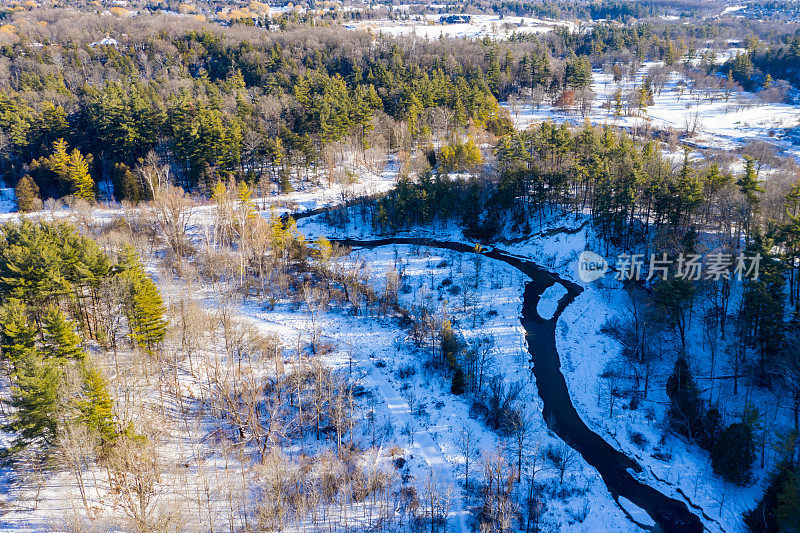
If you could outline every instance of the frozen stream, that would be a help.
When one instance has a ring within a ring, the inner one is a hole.
[[[691,512],[685,503],[667,496],[637,478],[642,469],[638,463],[613,447],[586,426],[573,405],[560,366],[560,360],[555,341],[555,327],[561,313],[582,291],[581,287],[552,273],[525,259],[487,246],[480,253],[513,266],[532,278],[524,287],[521,323],[524,328],[539,396],[543,402],[543,416],[548,427],[598,471],[609,491],[618,503],[622,497],[624,504],[620,505],[632,521],[644,529],[671,532],[700,532],[704,529],[701,520]],[[427,246],[474,254],[476,249],[466,243],[407,237],[393,237],[371,240],[330,239],[341,244],[353,247],[371,248],[395,244]],[[545,319],[539,316],[537,309],[541,295],[555,283],[560,283],[567,290],[552,316]],[[634,506],[644,511],[658,525],[651,527],[637,519]]]

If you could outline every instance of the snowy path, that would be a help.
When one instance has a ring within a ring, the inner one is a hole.
[[[452,466],[445,458],[441,449],[428,430],[416,423],[407,402],[389,382],[385,375],[379,370],[373,370],[368,376],[366,382],[368,388],[379,390],[386,402],[389,410],[400,426],[413,428],[413,443],[412,447],[425,461],[434,473],[438,475],[439,482],[447,488],[452,488],[449,522],[460,532],[468,531],[465,525],[461,491],[458,486],[452,472]]]
[[[386,403],[389,411],[395,422],[395,427],[412,427],[413,437],[412,448],[414,455],[422,458],[436,476],[440,494],[450,494],[450,504],[447,530],[462,533],[469,531],[465,522],[465,511],[463,507],[463,494],[453,474],[453,466],[447,460],[429,430],[415,420],[408,402],[396,389],[382,370],[375,368],[369,356],[369,343],[354,344],[350,341],[340,338],[338,334],[323,334],[319,336],[326,338],[348,349],[353,356],[353,363],[366,372],[364,384],[367,389],[379,391]],[[243,319],[258,327],[271,324],[303,334],[309,333],[307,327],[269,319],[257,306],[245,304],[238,309],[238,318]],[[354,331],[350,328],[347,335],[352,339]]]

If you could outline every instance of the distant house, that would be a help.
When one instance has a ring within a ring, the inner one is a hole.
[[[89,44],[91,47],[106,46],[110,46],[117,47],[120,43],[115,39],[111,38],[108,36],[98,41]]]
[[[445,15],[440,18],[439,22],[443,24],[467,24],[471,22],[471,16],[463,14],[453,14],[451,15]]]

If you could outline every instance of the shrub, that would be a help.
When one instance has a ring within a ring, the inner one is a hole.
[[[449,172],[471,170],[475,169],[482,161],[482,155],[474,140],[470,138],[465,142],[455,141],[449,143],[441,148],[438,160],[442,168],[445,172]]]
[[[702,432],[699,438],[699,443],[705,450],[712,450],[723,429],[723,424],[721,416],[718,409],[716,407],[712,407],[704,414],[702,421]]]
[[[415,365],[411,364],[412,365],[405,365],[398,368],[395,374],[397,378],[403,380],[408,378],[416,374],[416,370],[417,370]]]

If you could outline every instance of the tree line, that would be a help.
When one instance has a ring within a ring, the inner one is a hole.
[[[471,127],[501,135],[509,127],[499,113],[498,102],[512,94],[547,93],[553,102],[565,93],[578,92],[586,100],[592,81],[592,67],[662,58],[668,67],[700,47],[700,40],[722,38],[714,26],[640,24],[630,27],[600,24],[581,34],[562,29],[528,39],[432,42],[403,37],[372,39],[365,35],[319,27],[267,32],[260,28],[212,26],[188,18],[179,26],[169,26],[156,15],[108,21],[105,30],[119,38],[115,45],[91,45],[98,22],[90,13],[34,10],[9,14],[12,37],[0,50],[7,74],[0,73],[0,130],[4,133],[2,169],[10,186],[22,182],[22,198],[57,198],[69,193],[92,199],[86,178],[66,177],[63,165],[54,171],[47,163],[63,149],[77,159],[76,149],[87,164],[76,160],[74,173],[87,174],[96,183],[113,182],[115,199],[136,201],[153,196],[137,171],[150,151],[171,165],[173,182],[187,190],[210,193],[215,182],[231,175],[252,185],[260,182],[287,189],[291,172],[299,176],[336,170],[345,156],[343,143],[357,151],[425,148]],[[744,84],[739,68],[734,68],[734,78]],[[47,25],[30,27],[31,20],[42,20]],[[84,181],[80,190],[69,182]]]
[[[3,375],[9,385],[9,395],[3,402],[7,409],[3,429],[14,437],[2,452],[3,459],[23,469],[15,472],[22,479],[24,468],[40,469],[54,462],[72,471],[80,488],[83,504],[87,505],[84,483],[85,468],[94,460],[123,476],[120,458],[132,447],[138,449],[147,444],[136,426],[118,415],[103,359],[96,356],[97,346],[116,354],[122,343],[152,353],[158,349],[166,333],[165,309],[158,290],[147,274],[137,253],[128,247],[111,256],[103,251],[93,239],[81,235],[67,222],[34,222],[24,218],[18,223],[8,222],[0,230],[0,359]]]

